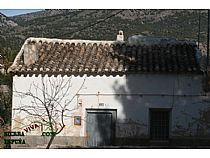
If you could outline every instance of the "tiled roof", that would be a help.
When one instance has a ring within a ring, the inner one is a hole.
[[[29,38],[25,43],[21,49],[9,71],[17,75],[26,74],[33,74],[40,75],[38,74],[59,75],[57,74],[66,75],[81,75],[85,74],[94,75],[121,75],[127,73],[200,73],[200,68],[196,56],[197,50],[196,45],[191,43],[181,42],[163,45],[140,45],[132,46],[124,42],[118,43],[115,41],[98,41],[76,40],[61,40],[38,38]],[[24,57],[26,52],[37,54],[30,64],[24,64]]]

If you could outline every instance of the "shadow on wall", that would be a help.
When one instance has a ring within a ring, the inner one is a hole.
[[[138,75],[128,75],[124,77],[126,81],[124,85],[119,84],[117,81],[113,84],[113,87],[112,87],[116,94],[120,94],[119,95],[115,95],[115,99],[119,101],[122,107],[122,112],[124,116],[124,118],[122,119],[118,119],[116,125],[116,144],[119,145],[144,145],[144,143],[148,144],[147,140],[149,137],[149,107],[155,103],[153,102],[158,102],[156,97],[140,95],[146,93],[148,94],[151,88],[148,81],[148,85],[145,85],[147,78],[141,77],[139,79]],[[163,98],[162,96],[159,101],[162,102]],[[153,106],[159,106],[157,105],[159,104],[155,105]],[[143,83],[140,82],[142,81]]]
[[[116,81],[113,87],[116,94],[120,93],[121,95],[116,95],[115,99],[119,101],[123,107],[123,111],[125,119],[117,121],[116,128],[116,137],[120,138],[118,143],[124,144],[128,144],[135,143],[135,145],[142,145],[142,143],[148,143],[148,141],[145,142],[141,140],[146,140],[150,139],[150,119],[149,108],[167,108],[171,109],[170,125],[170,129],[169,138],[173,138],[173,136],[177,136],[189,138],[189,137],[194,138],[204,139],[210,136],[210,115],[209,98],[204,96],[193,96],[194,94],[199,94],[198,90],[193,82],[188,84],[182,79],[186,76],[179,75],[179,76],[174,75],[170,76],[170,75],[155,74],[147,76],[143,74],[139,79],[136,75],[130,76],[126,76],[126,85],[121,85]],[[168,96],[161,95],[165,93],[170,95]],[[192,96],[184,96],[186,94],[192,95]],[[196,77],[191,80],[197,80]],[[124,95],[122,94],[131,94],[129,95]],[[187,86],[183,86],[184,83]]]
[[[116,95],[114,96],[117,101],[121,104],[124,117],[123,119],[118,119],[116,123],[116,134],[115,145],[149,145],[150,133],[150,121],[149,108],[166,108],[171,109],[170,125],[170,129],[169,138],[175,138],[174,136],[189,138],[201,138],[206,137],[210,135],[210,109],[208,106],[209,103],[204,103],[204,99],[199,96],[190,96],[191,95],[197,93],[194,83],[189,83],[193,80],[198,81],[196,77],[195,78],[191,77],[185,78],[186,76],[179,75],[179,76],[174,75],[150,74],[146,75],[146,74],[138,75],[128,75],[125,77],[126,81],[125,84],[122,84],[117,81],[112,85],[112,87]],[[185,97],[186,93],[190,95]],[[100,133],[104,133],[101,130]],[[195,92],[192,90],[195,89]],[[168,96],[165,94],[169,94]]]
[[[200,94],[199,88],[194,85],[195,83],[200,82],[197,77],[190,77],[186,80],[184,75],[168,75],[156,74],[146,75],[142,74],[138,79],[136,74],[132,76],[126,75],[126,85],[121,85],[116,82],[113,86],[114,91],[117,93],[131,94],[127,95],[115,96],[116,100],[119,100],[123,108],[123,112],[125,116],[125,120],[119,120],[117,123],[117,137],[124,138],[129,138],[119,143],[126,144],[130,144],[131,140],[134,142],[136,141],[136,145],[142,145],[142,139],[150,139],[150,119],[149,108],[167,108],[171,109],[170,131],[171,129],[170,137],[176,136],[190,138],[188,137],[208,140],[206,138],[210,136],[210,115],[209,98],[205,96],[192,96],[195,94]],[[165,96],[161,94],[169,94],[169,96]],[[189,96],[185,96],[185,94],[189,94]]]
[[[133,75],[133,78],[126,77],[126,81],[125,85],[121,85],[116,81],[113,86],[114,92],[119,95],[115,95],[115,99],[119,101],[121,104],[122,108],[122,112],[124,116],[123,120],[122,118],[117,120],[116,128],[117,135],[115,136],[119,137],[124,138],[122,137],[131,138],[143,138],[147,136],[148,124],[148,117],[147,119],[148,112],[148,108],[146,107],[150,104],[147,102],[145,102],[145,98],[142,97],[144,96],[138,95],[138,90],[139,92],[141,88],[140,84],[142,83],[137,82],[137,81]]]
[[[191,120],[188,122],[187,126],[179,125],[181,124],[177,123],[176,128],[173,132],[177,135],[180,136],[191,136],[204,138],[208,138],[210,134],[210,107],[206,107],[203,109],[198,109],[198,117],[196,117],[190,113],[186,111],[181,111],[182,116]]]

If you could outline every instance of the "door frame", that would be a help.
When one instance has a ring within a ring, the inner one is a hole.
[[[88,112],[89,113],[110,113],[112,114],[111,125],[111,133],[112,131],[111,136],[111,144],[114,145],[115,145],[116,131],[116,125],[117,113],[117,109],[104,109],[90,108],[86,108],[85,111],[86,111],[86,115],[85,118],[87,119]],[[87,134],[87,124],[86,122],[85,130],[86,136]],[[88,142],[88,139],[87,140]]]

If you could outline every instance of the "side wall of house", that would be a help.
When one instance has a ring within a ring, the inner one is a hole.
[[[63,145],[85,145],[87,139],[86,126],[86,109],[117,109],[116,130],[116,144],[128,144],[139,139],[140,141],[135,143],[143,142],[148,143],[150,135],[149,132],[149,108],[171,108],[170,125],[170,139],[173,140],[188,138],[208,140],[206,138],[210,136],[210,128],[208,122],[210,119],[210,114],[209,97],[203,95],[202,82],[202,75],[183,75],[151,74],[135,74],[137,75],[117,76],[88,76],[79,77],[72,76],[69,98],[75,97],[74,98],[68,107],[77,109],[71,112],[71,117],[66,118],[65,121],[66,126],[62,132],[56,137],[62,137],[59,139],[63,139]],[[42,138],[36,140],[35,142],[39,145],[43,145],[38,141],[44,140],[45,144],[49,138],[41,136],[42,132],[46,130],[42,127],[26,132],[25,128],[33,122],[33,118],[29,118],[27,114],[13,110],[13,115],[12,129],[15,131],[23,131],[28,136],[36,135]],[[35,77],[13,76],[13,89],[17,92],[26,92],[31,88],[31,92],[35,93],[35,90],[32,85],[41,85],[41,76]],[[17,108],[21,105],[32,105],[33,101],[32,98],[22,98],[14,92],[13,95],[13,109]],[[82,121],[80,126],[74,124],[74,116],[81,116]],[[29,139],[25,142],[29,146],[33,142]],[[85,79],[84,85],[78,93],[78,91],[84,80]],[[49,78],[59,80],[60,76]],[[57,143],[61,144],[62,141],[54,141],[55,145]],[[64,80],[68,80],[70,78],[64,75]],[[73,136],[70,140],[63,137]],[[49,77],[46,76],[43,78],[47,79]],[[38,94],[41,99],[42,95]]]

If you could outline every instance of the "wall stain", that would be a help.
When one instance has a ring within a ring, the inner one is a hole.
[[[146,124],[139,121],[135,121],[130,118],[129,119],[125,119],[120,121],[121,122],[118,122],[116,126],[117,128],[117,137],[127,137],[132,138],[145,137],[146,133],[145,135],[145,130],[147,129],[147,125]]]

